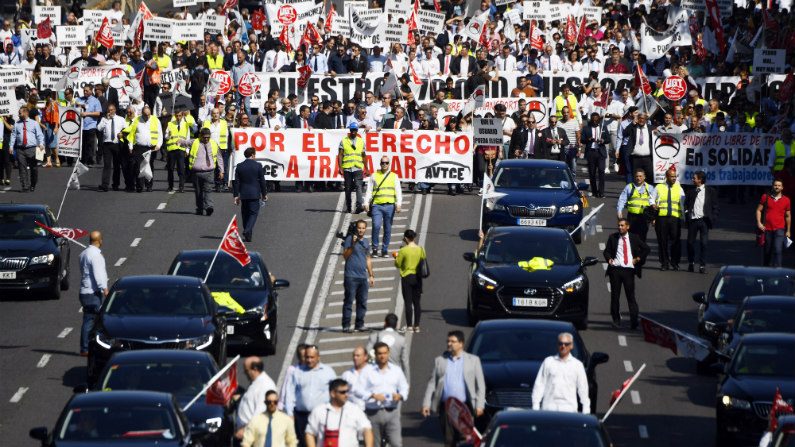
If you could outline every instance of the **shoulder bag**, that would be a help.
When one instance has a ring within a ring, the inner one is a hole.
[[[422,248],[422,257],[417,267],[417,274],[422,278],[429,278],[430,274],[429,266],[426,254],[424,248]]]
[[[390,171],[378,184],[374,190],[373,190],[371,198],[369,202],[367,213],[367,217],[372,217],[372,209],[375,197],[380,188],[384,182],[389,176],[391,173]]]

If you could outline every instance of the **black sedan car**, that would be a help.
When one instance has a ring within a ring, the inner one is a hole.
[[[729,321],[726,331],[721,334],[718,340],[718,351],[724,359],[730,359],[744,335],[755,333],[777,332],[788,333],[795,333],[795,298],[788,296],[755,296],[744,299],[734,317]]]
[[[120,351],[147,349],[186,349],[210,352],[219,364],[226,364],[226,323],[206,286],[197,278],[178,276],[132,276],[122,278],[114,283],[95,320],[95,327],[90,336],[88,364],[88,381],[93,383],[113,353]]]
[[[180,408],[184,408],[203,388],[206,383],[219,371],[218,365],[209,353],[199,351],[177,350],[140,350],[114,353],[95,385],[92,391],[121,390],[132,391],[138,390],[170,393],[175,397]],[[233,435],[233,417],[230,410],[220,405],[208,405],[203,395],[184,412],[192,426],[207,426],[208,433],[206,437],[201,438],[203,445],[221,446],[228,445]],[[74,391],[85,391],[79,387]]]
[[[41,446],[58,447],[137,445],[172,447],[200,446],[200,442],[194,439],[206,433],[206,427],[191,427],[189,421],[179,409],[177,402],[170,394],[145,391],[110,391],[112,392],[78,394],[74,395],[62,411],[51,433],[44,427],[38,427],[30,430],[30,436],[41,441]]]
[[[492,447],[540,446],[549,447],[610,447],[612,444],[608,433],[603,425],[595,416],[576,413],[523,410],[512,410],[504,410],[497,414],[492,420],[484,434],[484,438],[480,445]]]
[[[227,325],[227,342],[230,347],[242,347],[251,348],[258,353],[273,354],[277,343],[277,325],[278,295],[277,290],[289,287],[289,281],[272,278],[260,254],[256,252],[249,252],[252,262],[243,267],[231,257],[222,255],[217,257],[206,284],[212,293],[227,292],[234,301],[238,303],[244,312],[240,313],[222,306],[221,309],[225,314]],[[215,250],[191,250],[180,252],[171,264],[167,274],[197,277],[203,279],[215,253]]]
[[[727,446],[739,443],[758,445],[759,440],[768,424],[768,416],[776,390],[779,389],[784,400],[792,403],[795,396],[795,334],[770,333],[748,334],[743,337],[731,360],[725,367],[718,385],[716,404],[716,445]]]
[[[520,317],[559,319],[574,322],[578,329],[587,329],[588,318],[589,286],[585,268],[598,262],[594,257],[580,258],[574,242],[566,230],[555,228],[523,227],[493,227],[488,231],[478,252],[465,254],[463,258],[472,263],[467,306],[468,317],[472,325],[485,318]]]
[[[69,289],[69,268],[70,248],[67,239],[56,237],[36,224],[37,221],[51,227],[56,227],[56,220],[49,207],[42,205],[14,204],[0,204],[0,291],[9,292],[13,291],[30,293],[35,297],[40,297],[59,300],[61,292]]]
[[[595,369],[597,365],[607,362],[609,358],[607,354],[600,352],[589,353],[582,339],[572,324],[568,322],[545,320],[523,320],[512,319],[483,321],[477,324],[469,338],[467,351],[480,357],[486,384],[486,413],[488,417],[501,410],[512,407],[532,409],[531,394],[536,376],[544,359],[551,355],[557,355],[557,339],[559,334],[565,332],[571,333],[575,339],[571,355],[581,361],[585,367],[589,385],[590,411],[595,414],[598,388]]]

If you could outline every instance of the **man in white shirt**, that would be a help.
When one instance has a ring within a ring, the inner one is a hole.
[[[381,49],[378,45],[372,48],[372,54],[368,56],[368,64],[370,73],[381,73],[387,71],[385,65],[387,61],[387,57],[381,54]]]
[[[402,447],[402,441],[400,412],[401,402],[407,399],[409,391],[409,385],[400,367],[389,361],[390,353],[390,346],[383,342],[378,342],[374,345],[376,365],[365,368],[362,388],[356,390],[359,398],[365,399],[365,412],[372,426],[374,440],[379,445],[383,445],[386,440],[391,447]]]
[[[102,183],[98,189],[105,192],[108,191],[111,179],[111,173],[113,176],[112,190],[118,190],[119,188],[122,166],[122,157],[120,153],[119,133],[125,128],[126,124],[124,117],[117,115],[115,105],[109,104],[106,116],[101,119],[97,127],[101,140],[103,155],[103,162]],[[125,185],[129,188],[133,185]],[[127,175],[124,180],[127,181]]]
[[[305,441],[306,447],[324,446],[326,437],[337,437],[337,447],[359,447],[359,434],[363,437],[365,447],[373,447],[373,434],[370,422],[363,411],[353,404],[347,401],[350,390],[349,384],[344,379],[334,379],[329,384],[329,391],[330,401],[315,407],[310,414],[305,432]]]
[[[433,50],[429,48],[424,50],[425,56],[420,64],[421,70],[417,74],[424,79],[439,74],[441,70],[439,60],[438,58],[433,56]]]
[[[506,45],[502,49],[501,54],[495,58],[495,64],[498,70],[502,72],[510,72],[518,70],[516,66],[517,62],[516,59],[511,53],[510,47]]]
[[[274,48],[266,52],[264,59],[263,70],[269,72],[278,72],[285,65],[290,63],[288,55],[284,50],[284,45],[281,43]]]
[[[285,120],[284,116],[278,113],[276,103],[273,101],[267,101],[264,108],[264,112],[260,119],[259,126],[260,128],[278,130],[285,127]]]
[[[262,413],[266,411],[266,405],[265,398],[268,391],[275,391],[276,387],[275,383],[264,371],[264,364],[259,357],[253,356],[245,359],[244,364],[244,371],[251,383],[247,390],[240,399],[235,417],[235,436],[238,440],[242,439],[246,426],[255,415]]]
[[[591,409],[586,372],[582,363],[571,354],[574,342],[572,334],[564,332],[558,335],[558,355],[550,356],[544,360],[536,377],[532,392],[532,409],[537,410],[542,410],[568,412],[578,412],[578,398],[581,405],[583,414],[590,414]]]
[[[321,74],[325,75],[328,71],[328,65],[326,56],[321,51],[322,47],[318,44],[313,47],[313,53],[309,57],[307,63],[312,69],[313,74]]]
[[[349,402],[355,405],[364,411],[365,407],[365,399],[357,396],[363,395],[367,392],[364,388],[364,372],[366,368],[370,366],[367,353],[363,346],[357,346],[353,351],[352,358],[353,362],[353,366],[342,373],[341,378],[349,383],[351,391],[348,398]]]
[[[554,54],[553,49],[551,45],[546,45],[544,52],[540,57],[539,68],[539,72],[544,73],[550,73],[554,74],[562,70],[563,66],[562,62],[560,58],[557,54]]]

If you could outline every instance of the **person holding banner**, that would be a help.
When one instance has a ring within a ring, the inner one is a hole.
[[[36,155],[37,150],[44,151],[44,135],[39,124],[35,121],[29,118],[29,111],[27,106],[22,106],[19,110],[19,120],[14,124],[9,141],[9,153],[16,155],[22,192],[34,192],[38,179],[38,161]]]
[[[372,237],[373,242],[372,249],[372,256],[377,257],[381,228],[383,223],[384,235],[381,247],[381,257],[387,257],[391,236],[392,223],[395,213],[401,212],[402,194],[400,181],[397,175],[390,170],[390,162],[389,157],[383,156],[380,161],[380,170],[375,172],[369,177],[367,191],[364,200],[364,211],[372,211],[372,220],[373,224]]]

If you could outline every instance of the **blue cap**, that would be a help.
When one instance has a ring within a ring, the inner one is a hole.
[[[352,131],[358,131],[359,125],[358,127],[358,123],[354,122],[351,122],[348,126],[349,130]]]

